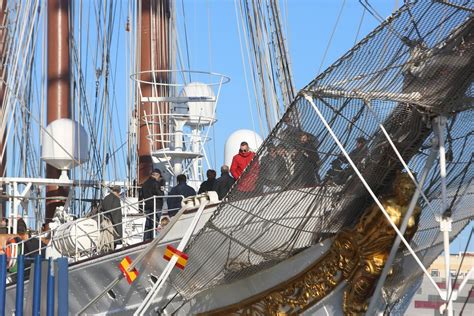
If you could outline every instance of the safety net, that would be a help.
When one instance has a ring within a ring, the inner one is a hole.
[[[406,4],[301,91],[210,219],[185,250],[190,259],[185,270],[172,272],[171,283],[183,297],[188,299],[200,292],[220,284],[238,281],[278,263],[356,223],[364,210],[374,202],[330,133],[332,131],[376,195],[382,196],[390,191],[396,172],[404,169],[388,139],[393,142],[403,159],[415,174],[421,175],[432,149],[435,121],[440,117],[446,117],[446,127],[443,131],[446,146],[448,207],[453,218],[452,239],[472,220],[473,184],[474,113],[472,103],[473,92],[474,22],[469,1],[459,1],[452,5],[434,1],[413,1]],[[419,203],[422,211],[417,231],[411,241],[411,245],[426,267],[442,252],[442,237],[436,217],[442,212],[439,162],[437,158],[427,173],[423,188],[430,205],[420,196]],[[395,261],[394,272],[384,285],[384,301],[379,308],[399,308],[419,279],[421,271],[404,248],[400,248]],[[329,128],[325,126],[316,109],[321,113]],[[382,125],[390,138],[382,132]]]

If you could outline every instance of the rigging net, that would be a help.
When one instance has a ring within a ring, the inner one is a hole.
[[[171,273],[172,285],[188,300],[198,293],[221,284],[241,280],[288,258],[300,251],[334,235],[342,228],[353,225],[367,207],[373,203],[368,193],[347,162],[310,104],[301,94],[309,94],[353,160],[372,190],[379,195],[389,194],[395,173],[403,167],[379,126],[381,123],[412,172],[420,174],[428,156],[434,136],[432,125],[435,118],[442,114],[448,118],[446,136],[448,153],[448,205],[453,215],[452,239],[472,220],[474,166],[473,162],[474,130],[472,123],[474,112],[471,100],[473,96],[474,20],[470,12],[439,2],[409,2],[308,85],[296,99],[266,140],[251,163],[210,219],[185,250],[191,260],[185,270]],[[417,232],[411,241],[411,247],[427,267],[444,249],[436,217],[441,211],[441,193],[438,161],[431,168],[422,187],[427,200],[419,198],[422,213]],[[407,251],[400,249],[394,264],[394,273],[384,285],[385,305],[396,308],[409,297],[422,273]]]

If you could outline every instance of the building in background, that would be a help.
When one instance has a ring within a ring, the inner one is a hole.
[[[428,279],[424,277],[422,282],[407,310],[405,315],[415,315],[419,316],[430,315],[442,315],[439,308],[444,303]],[[463,290],[458,295],[458,299],[453,303],[455,315],[474,315],[474,279],[470,278]],[[428,271],[441,289],[445,289],[445,271],[444,255],[440,255],[433,263],[428,270]],[[455,287],[457,289],[468,273],[470,269],[474,267],[474,252],[465,254]],[[451,268],[450,272],[454,283],[459,265],[460,266],[463,255],[450,255]]]

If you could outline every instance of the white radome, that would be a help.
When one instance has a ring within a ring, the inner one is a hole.
[[[255,132],[251,130],[246,129],[242,129],[234,132],[229,136],[225,144],[224,155],[224,163],[230,167],[232,160],[233,156],[237,154],[239,150],[240,143],[244,141],[248,143],[250,150],[256,152],[257,150],[263,142],[262,137]]]
[[[88,136],[84,128],[78,123],[70,119],[63,118],[51,122],[46,128],[42,135],[42,160],[43,160],[50,165],[60,170],[69,170],[76,166],[85,162],[89,159],[88,142]]]
[[[176,109],[182,114],[188,114],[189,118],[187,122],[188,125],[206,125],[214,123],[216,121],[215,116],[215,101],[194,101],[185,103],[187,113],[183,113],[183,105],[177,105]],[[212,89],[209,85],[199,82],[193,82],[184,86],[180,94],[181,97],[185,97],[196,98],[203,97],[210,98],[215,100],[215,95]]]

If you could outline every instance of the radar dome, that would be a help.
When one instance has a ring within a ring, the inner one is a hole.
[[[232,133],[228,138],[225,144],[224,155],[224,163],[230,167],[232,160],[233,156],[237,154],[239,150],[240,143],[246,141],[249,145],[250,150],[256,152],[257,150],[263,142],[262,138],[255,132],[251,130],[243,129],[242,130],[238,130]]]
[[[50,165],[60,170],[68,170],[79,164],[81,164],[89,159],[88,144],[88,136],[84,128],[78,123],[70,119],[63,118],[51,122],[46,128],[42,135],[42,159]]]
[[[214,93],[211,87],[207,84],[199,82],[193,82],[184,86],[180,94],[181,97],[195,98],[196,99],[185,103],[186,109],[183,109],[183,105],[177,104],[174,108],[181,114],[189,114],[189,119],[187,123],[190,125],[205,125],[215,123],[215,113],[214,113],[216,101]],[[199,101],[199,99],[208,100],[212,101]],[[184,113],[184,111],[189,111],[188,113]]]

